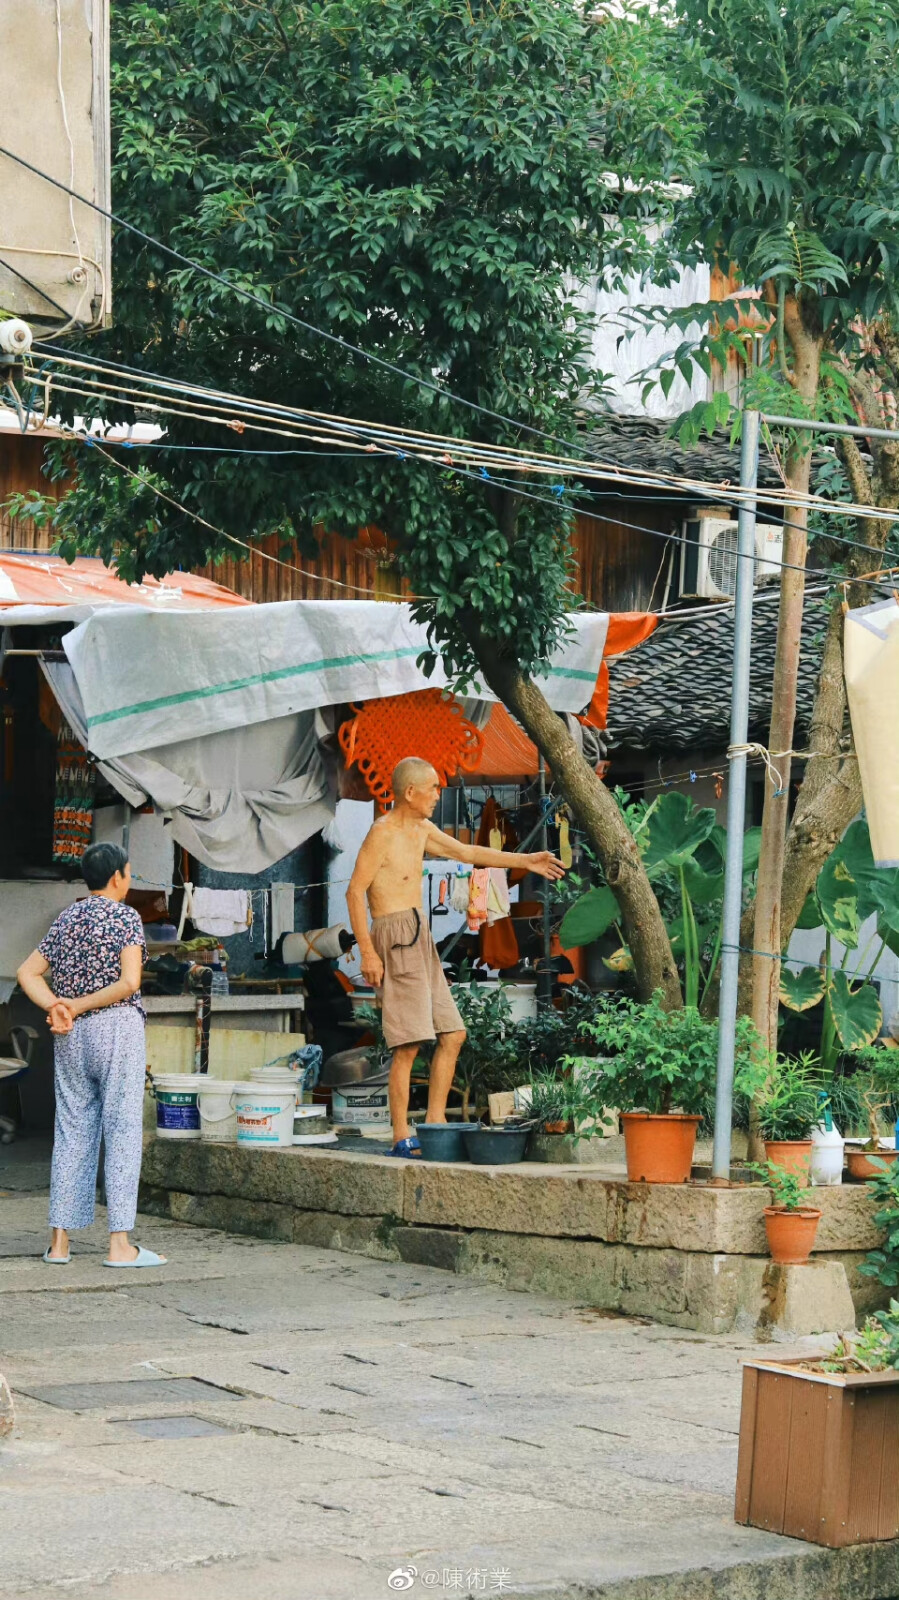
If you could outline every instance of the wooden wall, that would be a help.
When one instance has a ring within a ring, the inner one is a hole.
[[[5,431],[0,434],[0,549],[46,550],[50,549],[51,537],[49,530],[36,528],[30,519],[12,522],[3,508],[11,494],[36,490],[42,493],[55,494],[55,488],[41,472],[44,450],[43,439]]]
[[[355,598],[390,599],[409,595],[409,585],[399,577],[384,536],[376,528],[366,528],[352,541],[336,535],[322,535],[317,556],[284,555],[276,536],[265,541],[245,559],[230,555],[201,569],[202,574],[259,603],[277,600]],[[625,500],[596,501],[596,514],[577,516],[574,537],[577,572],[574,588],[591,606],[616,611],[641,610],[660,605],[667,575],[663,568],[669,545],[658,535],[676,530],[683,513],[679,505],[663,500]],[[10,494],[34,489],[52,493],[55,489],[41,473],[43,442],[38,436],[0,433],[0,508]],[[15,523],[0,509],[0,549],[49,550],[52,534],[23,521]],[[658,531],[641,533],[639,526]]]

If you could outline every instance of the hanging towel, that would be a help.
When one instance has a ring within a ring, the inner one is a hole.
[[[253,922],[250,896],[247,890],[220,890],[204,888],[192,888],[189,914],[198,931],[222,937],[227,937],[246,932]]]
[[[487,901],[487,921],[489,925],[510,915],[510,899],[506,871],[499,868],[488,868],[489,877]]]
[[[483,923],[487,921],[488,906],[489,868],[474,868],[469,881],[468,926],[470,932],[477,932]]]
[[[293,932],[295,927],[295,885],[291,883],[273,883],[270,887],[271,919],[271,940],[274,945],[282,934]]]
[[[457,873],[454,880],[450,904],[454,911],[467,915],[469,907],[470,885],[470,874]]]

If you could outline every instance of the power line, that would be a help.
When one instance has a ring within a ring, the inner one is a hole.
[[[369,438],[365,453],[404,449],[420,457],[423,448],[437,449],[440,462],[451,466],[455,455],[474,457],[494,468],[504,464],[506,469],[584,477],[612,477],[615,481],[677,493],[691,499],[739,501],[754,498],[757,504],[772,506],[782,513],[784,508],[804,506],[821,514],[898,521],[899,513],[881,508],[831,501],[819,496],[797,495],[788,490],[750,490],[727,483],[714,484],[677,475],[642,472],[595,460],[590,463],[530,455],[520,450],[447,436],[427,433],[252,400],[145,373],[139,369],[81,360],[68,352],[48,351],[49,358],[78,368],[109,373],[117,380],[115,384],[102,384],[74,375],[73,382],[87,384],[87,388],[70,389],[56,380],[58,389],[85,398],[107,398],[98,391],[105,388],[130,407],[147,401],[147,388],[124,391],[119,372],[157,386],[178,391],[167,409],[189,404],[180,394],[200,396],[202,405],[228,409],[230,417],[181,411],[197,420],[235,426],[234,410],[281,417],[290,423],[290,429],[271,428],[249,421],[244,425],[268,433],[308,432],[320,427],[333,442],[341,441],[341,433]],[[880,548],[836,535],[827,535],[836,542],[881,556]],[[150,392],[151,408],[163,413],[167,408]],[[554,486],[554,493],[563,493],[564,485]],[[796,526],[787,517],[783,526]]]
[[[160,250],[176,261],[262,309],[268,314],[275,312],[289,322],[353,355],[358,356],[407,382],[413,382],[440,397],[538,438],[571,448],[570,442],[470,400],[428,379],[407,371],[391,361],[368,352],[339,335],[318,327],[226,278],[145,232],[110,210],[100,205],[5,147],[0,145],[0,153],[130,233],[152,247]]]

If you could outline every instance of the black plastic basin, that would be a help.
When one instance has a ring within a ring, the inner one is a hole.
[[[415,1131],[420,1143],[423,1159],[427,1161],[462,1162],[468,1159],[465,1146],[463,1129],[460,1124],[434,1124],[418,1123]]]
[[[523,1161],[525,1148],[530,1130],[473,1127],[466,1130],[463,1135],[469,1160],[475,1164],[489,1165],[500,1164],[513,1164]]]

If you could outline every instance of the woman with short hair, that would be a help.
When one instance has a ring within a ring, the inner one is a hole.
[[[163,1265],[165,1258],[130,1242],[128,1235],[134,1225],[142,1154],[142,1118],[146,1063],[145,1018],[140,995],[141,970],[148,953],[138,912],[124,903],[132,880],[127,854],[118,844],[100,843],[86,849],[81,869],[90,894],[64,909],[40,944],[18,970],[17,979],[26,996],[46,1012],[54,1040],[56,1108],[49,1216],[52,1238],[43,1260],[63,1264],[70,1262],[69,1231],[89,1227],[93,1222],[101,1133],[105,1143],[105,1184],[110,1239],[105,1267],[126,1268]]]

